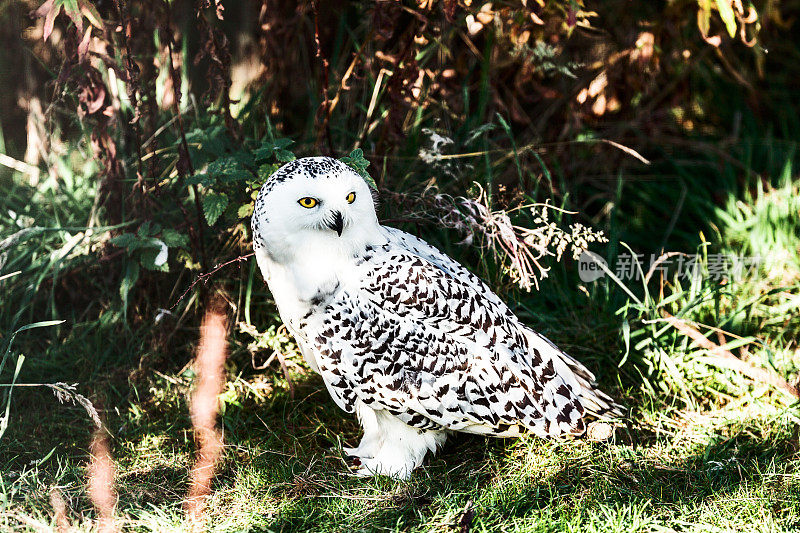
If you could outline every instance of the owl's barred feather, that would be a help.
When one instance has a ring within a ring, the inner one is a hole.
[[[404,477],[443,442],[448,430],[503,437],[531,433],[543,437],[584,432],[586,414],[598,417],[620,413],[614,401],[595,387],[593,374],[545,338],[524,325],[478,277],[431,245],[405,232],[378,224],[369,192],[360,177],[344,165],[330,158],[305,158],[283,166],[261,189],[253,219],[256,255],[283,318],[312,367],[319,372],[336,404],[347,412],[356,412],[366,432],[360,446],[348,451],[361,461],[360,474],[384,473]],[[282,201],[304,197],[312,196],[321,204],[318,212],[288,207],[281,217]],[[334,232],[322,229],[333,214],[346,222]],[[340,200],[345,197],[358,199],[348,205]]]

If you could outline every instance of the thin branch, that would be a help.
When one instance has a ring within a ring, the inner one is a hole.
[[[218,265],[208,272],[198,275],[196,279],[191,284],[181,295],[175,303],[169,308],[170,310],[174,309],[176,305],[182,301],[185,297],[194,287],[198,282],[202,281],[204,286],[209,278],[215,274],[216,272],[229,265],[236,262],[242,262],[255,255],[251,252]]]

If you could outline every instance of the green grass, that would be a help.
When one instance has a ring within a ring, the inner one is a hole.
[[[637,406],[633,418],[642,424],[631,432],[621,431],[615,444],[599,444],[586,441],[492,440],[463,436],[456,437],[407,482],[351,478],[337,450],[340,439],[352,443],[359,433],[353,420],[342,417],[321,389],[319,378],[299,375],[295,401],[289,399],[286,390],[261,382],[249,396],[241,392],[237,405],[228,404],[223,421],[228,452],[214,484],[209,516],[214,531],[267,530],[302,531],[393,530],[448,531],[468,519],[473,531],[650,531],[654,530],[777,531],[800,525],[800,479],[798,472],[796,412],[775,406],[768,394],[714,410],[686,411],[659,404]],[[185,490],[192,449],[184,398],[188,382],[176,385],[170,380],[152,379],[152,398],[145,406],[108,419],[115,435],[113,445],[118,470],[119,512],[124,524],[132,529],[161,531],[182,527],[180,505]],[[93,514],[83,491],[85,453],[77,443],[71,452],[63,447],[68,436],[81,441],[81,413],[72,411],[72,417],[61,411],[38,421],[45,435],[31,435],[31,426],[18,424],[9,436],[3,480],[7,503],[4,528],[20,524],[15,514],[47,514],[49,487],[60,486],[72,508],[74,521]],[[18,410],[53,399],[34,392],[20,395]],[[58,449],[47,461],[33,466],[29,461],[39,457],[33,447],[46,449],[51,445]]]

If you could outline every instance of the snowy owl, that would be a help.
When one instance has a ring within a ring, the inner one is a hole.
[[[364,432],[359,446],[343,450],[354,459],[359,475],[383,474],[404,479],[454,431],[501,437],[530,433],[543,437],[583,433],[586,414],[601,415],[617,410],[611,398],[596,388],[592,373],[545,338],[524,325],[480,279],[451,258],[415,236],[379,223],[371,190],[362,177],[344,163],[328,157],[308,157],[289,162],[272,174],[258,193],[252,221],[255,256],[287,328],[292,333],[308,365],[320,374],[335,403],[347,413],[356,413]]]

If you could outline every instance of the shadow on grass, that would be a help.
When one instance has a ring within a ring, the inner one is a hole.
[[[188,482],[189,468],[184,466],[161,464],[150,468],[129,470],[121,473],[117,479],[120,498],[119,507],[123,510],[129,509],[133,510],[151,506],[158,507],[175,505],[184,499],[188,489]]]
[[[393,530],[432,524],[454,528],[469,518],[489,529],[514,520],[579,525],[598,516],[598,508],[641,509],[650,506],[667,521],[681,509],[694,509],[716,498],[733,497],[742,489],[757,485],[764,495],[783,490],[794,505],[800,501],[800,486],[794,477],[784,483],[780,466],[797,454],[797,435],[791,431],[777,437],[760,435],[756,429],[746,428],[730,438],[712,434],[706,442],[668,450],[672,436],[632,435],[639,444],[601,444],[584,441],[544,441],[536,438],[492,439],[460,434],[452,435],[439,455],[427,458],[424,467],[416,471],[409,481],[396,481],[381,477],[366,479],[349,477],[347,467],[337,448],[339,444],[357,444],[361,432],[354,416],[342,414],[330,399],[317,375],[296,383],[296,400],[290,400],[285,392],[278,392],[270,406],[254,418],[248,405],[237,414],[229,411],[227,444],[239,452],[234,460],[239,471],[218,476],[219,488],[230,487],[243,475],[250,478],[249,490],[266,493],[275,506],[264,530],[290,531],[361,530]]]
[[[342,413],[329,397],[319,376],[310,373],[294,377],[294,400],[276,372],[270,393],[227,404],[221,422],[225,431],[226,457],[214,481],[214,491],[224,503],[219,509],[245,508],[251,517],[248,527],[282,531],[325,530],[395,530],[436,523],[445,529],[469,520],[490,530],[515,521],[541,525],[551,531],[553,524],[582,526],[586,520],[594,520],[604,508],[637,509],[650,505],[658,517],[680,516],[679,509],[695,508],[710,500],[727,495],[735,499],[742,486],[759,485],[766,494],[781,490],[791,506],[800,504],[800,484],[785,472],[797,463],[797,430],[765,434],[760,427],[745,427],[731,437],[714,433],[704,442],[686,446],[671,442],[675,435],[635,432],[630,444],[605,445],[583,441],[545,441],[534,438],[493,439],[457,434],[406,483],[385,478],[360,479],[351,477],[338,446],[357,444],[361,434],[355,416]],[[177,508],[185,495],[189,464],[193,449],[184,392],[164,389],[161,398],[137,403],[144,410],[135,417],[125,413],[110,421],[117,429],[113,452],[117,459],[121,513],[135,513],[144,507]],[[62,407],[41,418],[11,429],[8,443],[20,453],[12,462],[21,465],[61,441],[60,455],[64,453],[65,441],[81,441],[84,429],[88,441],[89,426],[68,429]],[[18,407],[33,412],[45,401],[54,401],[46,391],[20,393]],[[72,443],[70,483],[81,484],[86,452]],[[57,478],[55,462],[40,466],[49,478]],[[774,513],[784,513],[786,504],[780,502]]]
[[[387,480],[367,480],[328,492],[308,494],[288,500],[267,529],[281,531],[324,530],[337,523],[344,530],[393,530],[433,523],[458,529],[463,526],[465,519],[488,528],[521,521],[528,525],[581,524],[596,517],[601,508],[621,509],[651,507],[668,522],[671,514],[682,508],[697,508],[707,500],[736,494],[741,484],[756,480],[771,461],[783,459],[782,451],[751,443],[750,450],[729,448],[715,451],[706,462],[690,459],[683,465],[671,465],[624,459],[618,455],[609,463],[573,465],[568,463],[554,473],[541,477],[481,473],[475,476],[468,465],[481,457],[469,457],[466,462],[458,449],[444,454],[423,472],[419,472],[407,483],[391,482]],[[796,503],[800,499],[800,486],[774,487]],[[355,489],[368,488],[354,494]],[[452,469],[446,471],[444,462]]]

